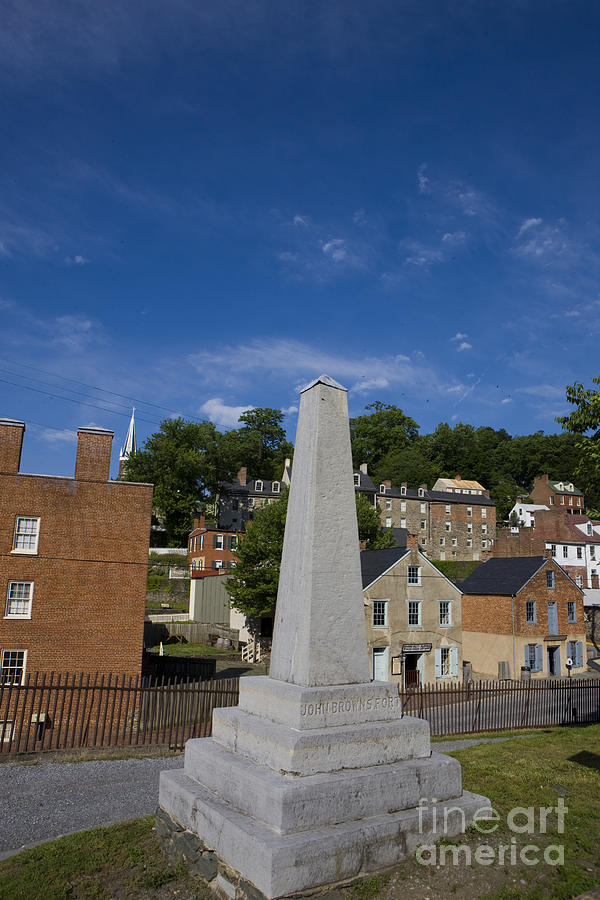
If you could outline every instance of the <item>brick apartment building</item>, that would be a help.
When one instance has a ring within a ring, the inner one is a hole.
[[[409,488],[405,482],[398,488],[392,486],[389,480],[384,481],[375,491],[383,527],[401,527],[418,536],[420,545],[430,558],[444,560],[477,560],[483,558],[492,546],[496,535],[496,508],[487,491],[477,482],[463,481],[458,475],[456,479],[438,479],[431,491],[424,483],[416,489]]]
[[[498,678],[500,662],[506,664],[511,678],[518,678],[523,665],[529,667],[534,678],[567,675],[566,660],[572,658],[574,665],[572,671],[574,676],[582,674],[587,667],[583,593],[554,559],[543,556],[513,558],[491,558],[481,564],[467,579],[457,586],[462,592],[463,657],[472,664],[473,674]]]
[[[141,672],[149,538],[153,485],[108,481],[113,432],[91,428],[79,428],[74,478],[20,473],[20,461],[25,423],[2,418],[0,422],[0,581],[5,598],[4,614],[0,620],[0,682],[20,683],[26,673],[112,673],[138,676]]]
[[[534,486],[530,494],[533,503],[547,506],[570,514],[577,513],[585,513],[583,493],[570,481],[559,481],[551,480],[548,474],[543,475],[535,477]]]
[[[234,554],[238,546],[238,542],[243,538],[243,533],[219,528],[213,524],[206,524],[204,514],[194,519],[193,528],[188,539],[188,549],[191,578],[200,577],[210,573],[222,573],[232,568],[235,562]]]

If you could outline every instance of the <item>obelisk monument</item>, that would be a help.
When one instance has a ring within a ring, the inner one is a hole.
[[[161,773],[157,826],[164,839],[180,850],[224,897],[255,900],[258,892],[271,899],[325,885],[341,884],[396,864],[422,844],[456,834],[488,800],[462,791],[460,764],[450,757],[431,753],[428,722],[403,715],[397,684],[372,681],[366,640],[346,389],[324,374],[302,389],[273,640],[270,676],[241,678],[239,706],[213,710],[213,737],[187,741],[183,770]],[[445,822],[444,833],[435,834],[434,821]]]

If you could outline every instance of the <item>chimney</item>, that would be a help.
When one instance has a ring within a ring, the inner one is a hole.
[[[114,432],[98,428],[79,428],[78,433],[78,440],[75,470],[75,479],[82,481],[104,482],[109,480],[112,443]]]
[[[407,482],[402,482],[401,485],[402,488],[406,489],[407,487]]]
[[[0,421],[0,473],[5,474],[18,474],[19,470],[24,432],[26,427],[24,422],[17,421],[12,419],[2,418]]]
[[[407,533],[406,538],[406,543],[407,549],[418,550],[419,548],[418,535],[414,534]]]
[[[391,481],[390,479],[386,479],[382,481],[382,484],[387,488],[391,488]]]
[[[462,479],[461,475],[457,474],[454,479],[454,480],[458,481],[462,481]]]
[[[359,467],[361,473],[367,475],[368,473],[367,467],[367,463],[361,463]]]
[[[247,467],[243,465],[239,470],[237,474],[237,479],[241,485],[246,485],[247,481]]]
[[[429,488],[427,488],[427,483],[423,483],[418,487],[422,490],[425,491]]]

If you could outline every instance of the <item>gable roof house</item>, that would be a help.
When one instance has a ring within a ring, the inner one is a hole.
[[[273,503],[281,496],[282,488],[286,483],[283,479],[279,481],[256,478],[248,478],[247,469],[244,465],[238,472],[235,480],[221,484],[216,500],[216,513],[217,525],[219,529],[232,532],[244,532],[248,522],[252,521],[255,510],[268,503]],[[284,478],[289,469],[289,460],[286,460],[286,466],[284,470]]]
[[[365,550],[360,553],[368,648],[372,662],[373,679],[397,682],[404,687],[431,682],[445,683],[462,677],[461,592],[427,558],[417,547],[416,538],[408,535],[408,546],[372,551]]]
[[[573,674],[581,674],[586,669],[583,592],[553,558],[544,556],[491,558],[482,563],[459,587],[462,592],[463,651],[466,660],[471,662],[474,676],[518,678],[522,667],[530,668],[533,678],[566,675],[566,660],[573,660]]]

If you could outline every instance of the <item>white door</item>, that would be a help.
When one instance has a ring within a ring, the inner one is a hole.
[[[389,648],[385,647],[378,648],[373,648],[373,679],[377,681],[388,681],[388,660]]]

